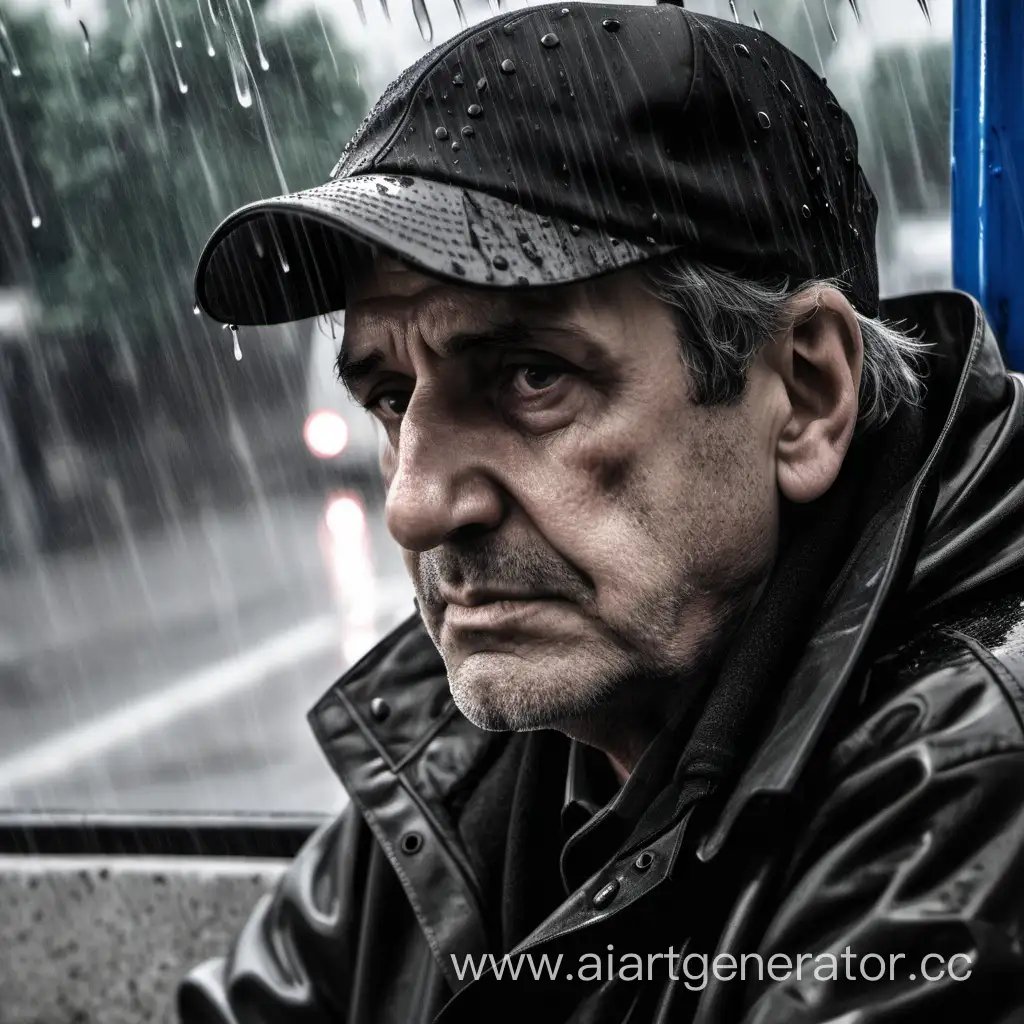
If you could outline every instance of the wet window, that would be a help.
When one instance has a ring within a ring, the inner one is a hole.
[[[305,712],[343,670],[413,609],[411,586],[383,525],[376,431],[332,379],[341,319],[234,332],[193,313],[191,277],[202,244],[218,221],[244,202],[324,182],[346,141],[390,78],[430,47],[499,9],[480,2],[342,0],[321,6],[295,0],[0,0],[0,416],[0,808],[136,811],[159,810],[329,811],[342,795],[305,722]],[[689,0],[687,8],[765,25],[824,75],[857,124],[864,166],[882,205],[878,241],[884,293],[949,285],[950,1]]]

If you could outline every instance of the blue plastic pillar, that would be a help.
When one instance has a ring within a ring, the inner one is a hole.
[[[1021,0],[954,0],[952,155],[952,204],[953,284],[977,297],[985,309],[1011,369],[1024,370],[1024,130],[1024,4]]]

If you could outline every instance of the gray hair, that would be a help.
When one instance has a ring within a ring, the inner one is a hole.
[[[700,404],[729,404],[739,401],[745,391],[748,369],[761,348],[779,333],[798,325],[791,299],[817,286],[842,288],[841,283],[831,278],[792,286],[787,278],[772,282],[747,281],[727,271],[672,255],[643,267],[648,288],[656,297],[672,306],[677,317],[681,357],[691,379],[694,401]],[[924,392],[920,358],[930,346],[900,330],[900,325],[868,317],[854,310],[863,338],[863,366],[859,400],[858,430],[862,432],[884,425],[901,403],[919,405]]]

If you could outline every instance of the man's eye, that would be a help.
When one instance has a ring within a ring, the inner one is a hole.
[[[527,393],[544,391],[558,383],[561,378],[565,376],[565,371],[559,367],[547,364],[533,364],[513,368],[513,382],[522,391]]]
[[[371,413],[376,412],[386,417],[403,415],[406,410],[409,402],[409,395],[404,392],[388,392],[380,394],[370,401],[366,407]]]

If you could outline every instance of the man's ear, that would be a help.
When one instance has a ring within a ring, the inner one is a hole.
[[[842,292],[830,287],[813,287],[793,297],[790,308],[793,327],[777,338],[772,360],[787,392],[790,410],[783,424],[776,449],[778,487],[787,500],[799,503],[811,501],[823,495],[836,479],[855,432],[859,410],[859,392],[863,363],[863,339],[854,310]]]

